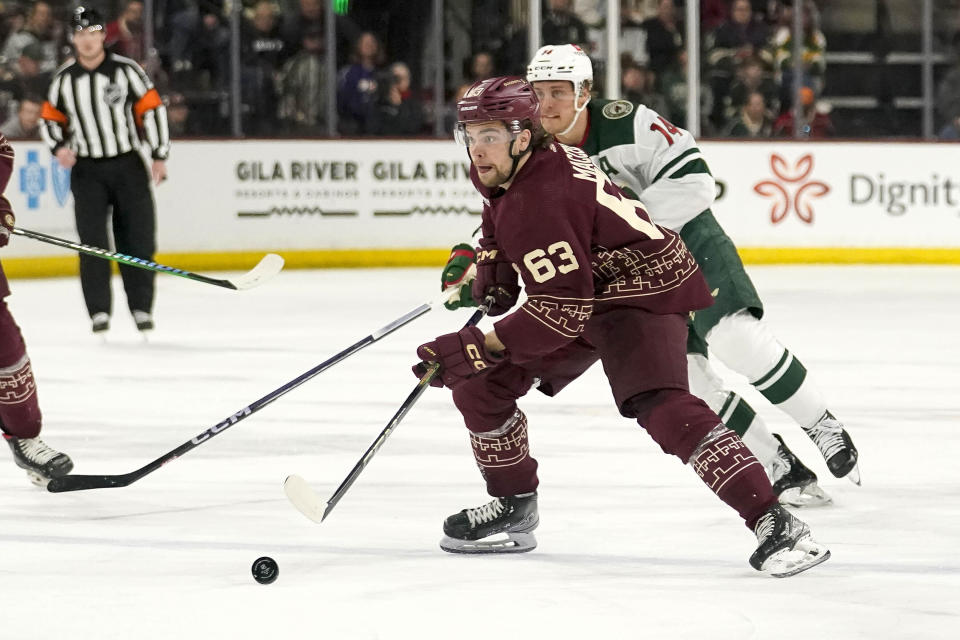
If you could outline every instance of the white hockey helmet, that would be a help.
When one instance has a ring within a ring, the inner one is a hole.
[[[527,81],[532,83],[539,81],[569,81],[573,83],[575,95],[580,96],[585,82],[593,83],[593,73],[591,60],[585,52],[579,46],[572,44],[547,45],[540,48],[531,60],[527,68]]]

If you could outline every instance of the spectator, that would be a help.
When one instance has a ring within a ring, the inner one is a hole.
[[[286,51],[285,58],[292,57],[299,49],[303,43],[304,32],[309,31],[324,33],[325,26],[324,22],[325,14],[322,0],[297,0],[298,11],[285,11],[281,27],[281,34],[286,45]],[[349,17],[337,15],[334,28],[337,44],[336,48],[337,54],[336,66],[339,68],[347,64],[351,48],[360,36],[360,32],[356,25]]]
[[[242,100],[249,110],[245,113],[244,132],[255,135],[269,135],[275,130],[278,104],[275,75],[279,69],[285,44],[280,35],[275,5],[269,0],[258,0],[254,6],[252,18],[245,23],[241,41],[242,47]]]
[[[802,45],[802,81],[804,86],[809,87],[818,95],[824,90],[826,38],[819,28],[819,15],[815,6],[811,0],[802,0],[804,39]],[[777,80],[780,86],[781,106],[789,105],[792,92],[794,69],[792,33],[792,15],[795,8],[791,6],[783,9],[782,24],[775,33],[771,44],[775,66],[778,75]]]
[[[302,31],[302,42],[296,54],[285,63],[280,74],[279,85],[280,99],[279,116],[285,131],[292,134],[307,135],[317,135],[325,133],[327,104],[326,77],[326,65],[323,56],[323,34],[318,25],[310,25]]]
[[[114,53],[137,60],[142,60],[144,56],[143,27],[143,17],[144,5],[143,0],[127,0],[119,17],[115,20],[107,24],[105,45]]]
[[[731,6],[729,19],[717,28],[712,35],[709,56],[711,65],[717,66],[725,63],[731,70],[744,60],[755,55],[770,55],[767,51],[769,33],[767,27],[754,16],[749,0],[734,0]]]
[[[4,119],[15,115],[19,101],[26,95],[45,95],[52,76],[50,72],[40,72],[40,66],[45,56],[39,43],[33,42],[23,48],[19,58],[10,65],[0,70],[0,118]]]
[[[479,51],[471,57],[470,74],[470,84],[483,79],[494,77],[496,73],[495,61],[491,53],[487,51]]]
[[[739,116],[730,121],[726,135],[732,137],[768,138],[772,136],[773,124],[769,114],[763,94],[755,91],[749,94],[745,103],[740,110]]]
[[[766,71],[764,65],[758,57],[754,56],[743,61],[737,69],[736,78],[731,87],[728,95],[724,101],[725,115],[727,119],[733,118],[746,103],[750,93],[758,92],[763,95],[767,109],[776,115],[780,112],[779,88]]]
[[[226,90],[229,78],[229,51],[230,33],[222,13],[222,0],[201,0],[195,5],[191,5],[172,13],[169,19],[170,36],[167,45],[170,71],[179,87],[201,90]]]
[[[669,108],[663,95],[656,92],[654,88],[655,80],[651,71],[643,67],[635,65],[629,65],[624,68],[622,79],[622,94],[624,99],[636,103],[642,104],[660,114],[669,114]]]
[[[687,77],[687,55],[685,50],[680,50],[676,63],[667,69],[660,82],[661,91],[667,102],[668,110],[662,114],[678,127],[687,128],[687,98],[688,94]],[[714,100],[712,91],[707,83],[701,81],[700,90],[700,113],[701,135],[708,135],[713,131],[709,128],[713,125],[707,117],[712,112]]]
[[[342,69],[339,74],[337,96],[340,132],[349,135],[361,135],[369,133],[369,119],[376,98],[377,86],[375,72],[382,63],[382,52],[379,42],[372,32],[363,32],[355,44],[353,64]]]
[[[471,57],[469,71],[467,79],[464,83],[460,85],[454,94],[454,105],[464,95],[467,89],[478,81],[496,76],[496,69],[494,57],[489,51],[479,51]]]
[[[620,46],[621,68],[625,69],[629,66],[649,67],[649,60],[646,44],[647,35],[643,24],[646,14],[632,5],[628,2],[623,2],[621,6],[620,27]]]
[[[677,11],[673,0],[659,0],[657,16],[645,20],[642,24],[646,32],[646,45],[650,68],[660,83],[668,69],[675,67],[678,63],[679,54],[683,47],[683,41],[677,15]]]
[[[11,139],[40,139],[39,124],[43,99],[36,96],[26,96],[20,101],[17,113],[12,116],[0,126],[0,133]]]
[[[730,4],[729,0],[700,0],[700,27],[702,33],[708,33],[718,28],[727,18],[730,11]]]
[[[587,34],[587,28],[583,21],[572,11],[572,0],[549,0],[547,10],[542,18],[541,37],[544,44],[557,43],[569,43],[576,44],[588,51],[590,50]]]
[[[821,139],[831,137],[835,134],[834,126],[830,118],[828,105],[818,103],[814,89],[808,86],[801,88],[800,94],[803,113],[804,124],[800,132],[800,136],[813,139]],[[772,135],[782,137],[794,137],[794,117],[793,110],[789,108],[775,121]]]
[[[411,83],[410,70],[404,62],[396,62],[390,66],[388,76],[383,78],[378,84],[378,98],[372,118],[372,133],[379,135],[396,136],[421,134],[425,120],[423,106],[410,90]]]
[[[754,18],[750,0],[734,0],[731,6],[729,18],[710,35],[707,47],[708,76],[715,98],[714,112],[710,115],[716,125],[726,120],[724,109],[737,68],[745,60],[757,54],[767,54],[767,26]]]
[[[179,138],[199,135],[207,132],[201,132],[197,126],[189,104],[183,94],[175,92],[169,95],[165,102],[167,110],[168,125],[171,138]]]
[[[942,119],[948,123],[953,121],[960,116],[960,54],[958,54],[953,66],[943,77],[937,89],[936,104],[937,112]]]
[[[943,127],[938,134],[938,138],[945,141],[960,141],[960,116],[957,116]]]
[[[58,67],[58,41],[63,35],[63,27],[61,23],[55,22],[50,4],[42,0],[38,0],[29,11],[23,28],[9,36],[0,55],[7,60],[14,60],[19,59],[24,48],[33,43],[39,44],[43,54],[39,69],[44,72],[52,72]]]
[[[0,11],[0,42],[5,43],[10,35],[16,33],[22,29],[25,23],[25,12],[22,6],[18,4],[4,2]]]

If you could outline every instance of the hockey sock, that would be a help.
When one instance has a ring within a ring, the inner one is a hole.
[[[470,438],[475,460],[486,482],[488,493],[492,496],[509,496],[533,492],[538,488],[537,461],[529,455],[529,449],[527,429],[527,418],[521,410],[517,409],[512,417],[497,429],[484,432],[471,432]]]
[[[715,355],[727,366],[748,378],[753,386],[772,403],[789,415],[802,426],[810,427],[827,411],[823,397],[808,378],[806,367],[773,336],[766,324],[747,312],[741,312],[724,318],[708,333],[708,342]]]
[[[22,438],[33,438],[39,435],[41,426],[41,415],[37,398],[35,381],[30,361],[20,331],[8,309],[6,303],[0,299],[0,422],[5,433]]]
[[[703,438],[690,457],[689,464],[708,487],[724,502],[736,510],[744,520],[747,527],[752,530],[758,518],[777,501],[763,467],[737,435],[721,424],[717,426]]]
[[[707,357],[698,353],[691,353],[687,355],[688,365],[688,374],[691,393],[704,400],[710,408],[717,413],[724,425],[741,437],[753,453],[765,466],[769,466],[776,455],[779,444],[747,401],[736,393],[726,389],[723,381],[714,371]]]

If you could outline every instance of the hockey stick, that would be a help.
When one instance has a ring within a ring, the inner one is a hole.
[[[83,475],[73,474],[51,479],[47,486],[47,491],[55,493],[103,488],[126,487],[200,445],[266,406],[320,373],[386,336],[430,311],[433,306],[441,303],[449,292],[445,292],[441,298],[421,305],[369,335],[296,378],[259,399],[183,444],[146,465],[130,473],[115,475]]]
[[[161,273],[166,273],[209,284],[236,290],[242,290],[254,287],[279,273],[285,263],[282,257],[272,253],[266,254],[254,268],[234,279],[217,279],[120,253],[113,252],[81,243],[77,243],[56,237],[18,227],[13,229],[14,234],[26,237],[57,246],[124,264]]]
[[[409,411],[422,395],[439,370],[439,364],[433,363],[428,368],[426,372],[385,427],[329,499],[325,502],[309,485],[301,476],[295,474],[287,477],[284,483],[284,492],[293,506],[309,519],[317,523],[322,523],[354,483],[362,472]],[[464,326],[467,327],[477,324],[487,312],[487,305],[481,305]]]

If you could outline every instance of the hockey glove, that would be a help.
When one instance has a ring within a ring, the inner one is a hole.
[[[463,307],[473,307],[477,305],[472,296],[472,284],[476,274],[476,251],[469,244],[461,243],[453,247],[442,275],[442,291],[450,290],[450,298],[443,304],[447,309],[453,310]]]
[[[0,194],[4,193],[13,171],[14,157],[14,152],[13,148],[4,136],[0,133]]]
[[[517,303],[521,289],[518,283],[518,275],[511,262],[504,257],[502,253],[491,240],[481,238],[481,247],[478,252],[477,271],[472,290],[473,296],[476,301],[484,301],[489,297],[493,297],[493,302],[489,307],[488,315],[495,316],[504,314]]]
[[[8,244],[10,237],[15,225],[15,217],[10,203],[5,196],[0,195],[0,247],[4,247]]]
[[[421,345],[417,350],[417,355],[423,361],[412,368],[414,373],[419,379],[427,372],[427,363],[439,363],[440,367],[439,373],[432,379],[430,385],[438,387],[445,386],[452,389],[474,376],[482,373],[503,361],[503,354],[494,354],[485,347],[483,332],[478,328],[471,326],[454,333],[439,336],[433,341]]]

